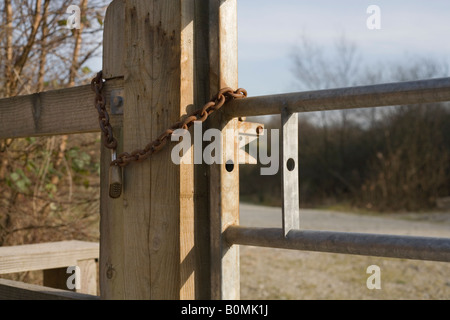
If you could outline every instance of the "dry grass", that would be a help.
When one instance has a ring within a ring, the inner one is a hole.
[[[249,247],[242,247],[241,252],[241,299],[287,299],[291,300],[312,299],[428,299],[450,299],[450,267],[449,263],[382,258],[311,252],[301,252],[277,249]],[[367,278],[371,275],[365,272],[370,265],[378,265],[381,269],[381,290],[369,290],[366,285]]]
[[[264,248],[250,247],[241,247],[241,299],[286,299],[290,300],[319,299],[357,300],[364,299],[405,299],[450,299],[450,263],[361,256]],[[423,219],[411,214],[399,217],[365,216],[325,211],[306,210],[301,213],[303,227],[307,229],[421,235],[444,237],[450,237],[450,222],[447,214],[440,215],[446,219],[435,219],[439,222],[422,221],[428,216],[422,215]],[[241,205],[242,224],[266,227],[272,226],[280,220],[279,209]],[[366,271],[370,265],[378,265],[381,270],[381,290],[369,290],[365,284],[369,276]]]

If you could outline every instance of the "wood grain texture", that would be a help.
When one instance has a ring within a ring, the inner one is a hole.
[[[105,79],[109,79],[124,76],[125,36],[125,21],[124,16],[125,4],[125,0],[114,0],[108,7],[105,17],[104,28],[103,59],[105,63],[103,69],[103,75]]]
[[[99,268],[100,294],[103,299],[124,299],[124,240],[123,197],[116,199],[109,198],[109,169],[112,158],[111,151],[103,146],[104,138],[102,138],[101,163],[100,181],[101,185],[100,198],[100,255]],[[105,19],[104,40],[104,49],[103,70],[105,78],[110,78],[119,77],[124,75],[124,35],[125,13],[125,5],[123,0],[114,0],[108,8]],[[123,116],[112,115],[110,112],[110,118],[114,136],[118,142],[117,153],[123,152]],[[108,84],[115,81],[109,80]],[[125,95],[123,100],[126,101]]]
[[[195,298],[195,278],[197,275],[195,263],[195,257],[197,253],[195,245],[195,238],[194,183],[194,166],[190,164],[180,164],[179,169],[179,218],[180,228],[179,232],[180,258],[180,299],[191,299]],[[187,113],[189,107],[193,106],[195,93],[193,87],[195,60],[194,62],[195,46],[194,32],[195,10],[195,1],[190,0],[181,2],[181,31],[180,46],[181,50],[180,55],[180,87],[179,91],[180,103],[178,118],[180,118]],[[193,163],[193,153],[189,152],[184,156],[192,158],[189,163]]]
[[[0,247],[0,274],[14,273],[19,272],[39,270],[61,268],[71,266],[76,266],[78,260],[98,259],[99,255],[99,244],[95,243],[76,241],[64,241],[62,242],[46,243],[16,246]]]
[[[0,100],[0,138],[13,138],[54,134],[60,134],[99,131],[98,124],[98,117],[93,105],[94,95],[89,86],[83,86],[81,87],[37,93],[32,95],[21,96],[10,98]]]
[[[151,80],[158,76],[154,73],[152,60],[155,55],[154,40],[157,35],[153,16],[157,14],[152,2],[134,1],[127,1],[125,11],[125,42],[126,50],[125,73],[125,94],[127,98],[125,102],[124,127],[124,150],[137,150],[153,139],[155,135],[152,131],[153,122],[150,117],[158,115],[152,113],[152,107],[159,94],[153,91]],[[123,270],[125,282],[124,293],[126,299],[152,299],[151,292],[153,288],[151,258],[153,258],[152,239],[156,249],[160,248],[150,224],[152,218],[151,205],[152,196],[151,181],[153,179],[150,160],[140,164],[132,164],[125,169],[124,176],[123,214],[124,218],[124,244],[125,248]],[[160,226],[161,232],[165,231],[163,226]],[[165,178],[161,185],[166,183]]]
[[[4,279],[0,279],[0,300],[99,300],[99,297],[91,295],[89,295],[51,288],[19,282]]]
[[[211,237],[211,294],[213,299],[235,300],[240,298],[239,247],[234,245],[228,246],[223,237],[223,233],[229,225],[239,225],[239,143],[237,133],[227,137],[226,131],[238,132],[238,120],[227,118],[222,112],[210,120],[209,126],[222,130],[222,150],[224,151],[222,164],[210,166],[209,197],[210,201]],[[210,7],[210,91],[214,93],[225,87],[238,88],[237,26],[237,4],[236,0],[209,1]],[[234,167],[232,171],[228,172],[225,165],[228,161],[233,161]]]
[[[177,166],[171,161],[171,148],[166,148],[145,162],[130,164],[124,171],[124,192],[121,198],[113,201],[102,191],[102,248],[101,269],[102,297],[109,299],[211,299],[210,245],[210,225],[209,212],[212,208],[225,220],[232,223],[238,223],[238,156],[237,136],[224,143],[233,155],[236,171],[225,174],[225,166],[215,169],[220,178],[209,180],[207,167],[203,165],[196,166],[184,164]],[[219,7],[219,2],[179,1],[156,1],[130,0],[124,4],[124,52],[123,56],[125,103],[122,134],[123,140],[119,141],[120,148],[129,152],[143,147],[152,141],[185,114],[202,105],[223,86],[237,87],[237,51],[230,55],[225,51],[236,49],[237,38],[236,21],[236,1],[230,1]],[[111,75],[121,73],[113,71],[121,54],[108,55],[110,61],[104,61],[104,70]],[[226,279],[234,279],[229,285],[233,292],[229,297],[237,297],[239,276],[233,267]],[[237,129],[237,123],[219,116],[217,126],[225,129]],[[108,30],[105,34],[105,47],[115,47],[108,42],[120,41],[113,37],[116,32]],[[219,189],[217,198],[208,197],[217,190],[209,189],[212,180]],[[230,261],[238,256],[237,247],[232,247],[228,256]],[[108,156],[105,150],[102,163],[107,164]],[[220,48],[219,41],[233,42]],[[118,18],[116,14],[109,13],[108,17]],[[214,11],[215,21],[211,19],[210,13]],[[222,228],[221,224],[216,230],[220,235]],[[219,9],[225,8],[219,17]],[[217,43],[216,49],[209,43]],[[192,157],[192,152],[185,156]]]
[[[50,91],[4,99],[0,99],[0,139],[58,135],[94,132],[100,131],[98,120],[98,114],[94,104],[94,95],[89,84],[84,86]],[[106,97],[108,104],[111,90],[117,89],[122,87],[122,81],[115,81],[107,84],[105,89]]]
[[[77,261],[77,265],[80,269],[81,278],[81,282],[80,289],[77,289],[76,292],[86,294],[93,295],[97,295],[98,291],[98,270],[96,261],[91,259],[92,260],[81,260]]]
[[[192,165],[175,166],[171,159],[171,148],[166,148],[150,159],[140,164],[132,164],[124,170],[124,180],[123,212],[124,220],[124,245],[126,249],[124,255],[125,299],[194,299],[199,296],[198,290],[198,252],[195,233],[196,219],[194,205],[194,169]],[[125,9],[126,60],[125,65],[125,90],[126,102],[124,120],[124,150],[130,150],[141,148],[157,137],[180,118],[194,103],[195,98],[194,83],[194,27],[195,1],[127,1]]]

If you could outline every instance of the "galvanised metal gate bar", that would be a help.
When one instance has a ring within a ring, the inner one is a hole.
[[[225,238],[230,244],[288,249],[359,255],[435,261],[450,262],[450,238],[441,238],[375,234],[322,231],[298,230],[291,230],[285,237],[281,228],[254,228],[238,226],[229,226],[225,232]]]
[[[227,106],[226,111],[229,116],[233,117],[256,116],[277,114],[281,113],[282,109],[286,108],[291,112],[306,112],[336,110],[360,108],[402,105],[428,103],[450,101],[450,78],[435,79],[362,86],[284,94],[254,97],[252,97],[242,100],[230,102]]]
[[[256,97],[230,102],[225,110],[230,117],[253,116],[281,114],[280,157],[283,208],[282,206],[282,229],[264,228],[253,228],[238,226],[229,226],[224,232],[224,237],[229,246],[236,245],[246,245],[312,251],[400,258],[450,262],[450,238],[440,238],[373,234],[300,230],[301,222],[299,214],[298,137],[298,124],[296,113],[302,112],[319,111],[427,103],[450,101],[450,78],[435,79],[345,88],[315,91]]]

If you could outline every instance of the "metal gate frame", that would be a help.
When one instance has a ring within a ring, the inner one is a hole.
[[[282,145],[280,155],[280,163],[282,167],[283,228],[254,228],[239,226],[229,226],[224,233],[228,245],[243,245],[336,253],[434,261],[450,262],[450,238],[444,238],[340,232],[301,230],[301,214],[299,220],[298,132],[297,113],[304,112],[338,110],[360,108],[418,104],[450,101],[450,78],[435,79],[333,89],[257,97],[230,102],[225,111],[232,117],[255,116],[281,114],[282,130]],[[292,171],[292,161],[296,165]]]

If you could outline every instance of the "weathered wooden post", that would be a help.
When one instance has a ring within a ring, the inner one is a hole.
[[[124,171],[124,189],[121,198],[113,200],[108,197],[108,168],[112,154],[105,148],[102,154],[102,166],[100,272],[101,294],[104,299],[233,299],[239,297],[238,249],[223,247],[222,234],[224,226],[238,222],[239,189],[237,151],[233,157],[234,169],[228,172],[225,164],[211,166],[187,164],[175,165],[171,159],[171,148],[169,147],[146,161],[129,165]],[[237,53],[236,0],[217,1],[169,0],[115,0],[110,4],[105,21],[103,73],[108,85],[123,80],[124,91],[114,93],[122,97],[124,104],[123,115],[111,115],[111,121],[115,135],[119,141],[119,151],[140,149],[152,141],[189,111],[201,107],[221,88],[226,86],[237,88]],[[236,120],[225,119],[219,112],[208,124],[221,129],[237,128]],[[236,141],[228,140],[222,150],[236,148]],[[227,268],[222,268],[222,261],[226,262]]]
[[[240,298],[239,247],[234,245],[229,246],[224,240],[223,233],[229,225],[239,225],[239,142],[236,134],[231,140],[226,134],[227,130],[238,131],[238,120],[229,118],[223,113],[211,120],[211,126],[222,130],[222,149],[224,153],[224,163],[210,166],[210,186],[209,191],[211,226],[211,259],[212,299],[220,299],[231,300]],[[237,45],[238,41],[237,26],[237,0],[211,0],[209,9],[210,23],[210,92],[216,92],[221,88],[225,87],[238,88],[238,50]]]

